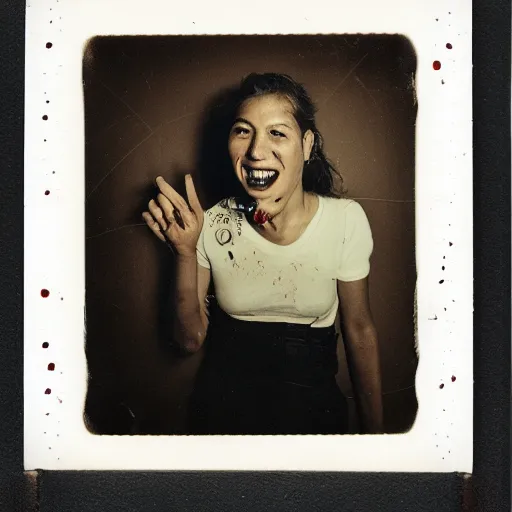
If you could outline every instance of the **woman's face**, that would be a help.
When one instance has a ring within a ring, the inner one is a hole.
[[[293,106],[289,100],[276,94],[268,94],[248,99],[241,105],[229,136],[229,152],[237,177],[249,195],[257,200],[259,207],[273,217],[283,209],[294,194],[302,194],[302,175],[304,162],[309,158],[314,139],[312,132],[308,130],[303,136],[293,113]]]

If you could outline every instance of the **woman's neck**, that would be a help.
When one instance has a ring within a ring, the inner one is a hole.
[[[305,192],[301,189],[298,193],[293,195],[288,202],[283,210],[269,222],[260,227],[260,233],[266,238],[277,243],[291,243],[300,237],[318,209],[318,197],[314,194]]]

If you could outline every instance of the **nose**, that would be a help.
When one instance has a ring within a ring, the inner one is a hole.
[[[255,133],[250,143],[249,147],[247,151],[247,157],[249,160],[256,161],[264,160],[268,151],[268,148],[265,139],[261,136]]]

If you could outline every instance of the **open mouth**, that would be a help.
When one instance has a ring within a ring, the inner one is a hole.
[[[279,175],[278,171],[270,169],[255,169],[245,164],[241,166],[243,167],[245,174],[245,180],[249,188],[252,188],[260,190],[265,190],[269,188],[277,179]]]

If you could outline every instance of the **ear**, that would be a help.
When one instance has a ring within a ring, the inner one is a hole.
[[[304,161],[305,161],[309,160],[313,146],[315,138],[314,134],[311,130],[307,130],[304,135],[303,138],[303,145]]]

